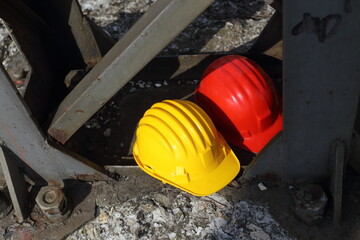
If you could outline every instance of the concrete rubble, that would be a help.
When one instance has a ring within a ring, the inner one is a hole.
[[[202,239],[206,240],[225,239],[276,240],[290,240],[295,239],[275,221],[269,213],[267,208],[255,204],[249,201],[241,201],[233,203],[217,193],[206,197],[196,197],[176,189],[164,187],[160,192],[155,192],[145,195],[132,198],[121,204],[110,206],[100,206],[98,215],[95,220],[85,225],[80,229],[69,236],[66,240],[86,240],[105,239],[109,240],[126,239]]]

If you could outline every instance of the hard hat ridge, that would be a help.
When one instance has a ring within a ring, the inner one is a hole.
[[[268,75],[257,64],[251,60],[242,56],[230,55],[218,59],[208,66],[200,83],[195,93],[195,101],[211,118],[226,140],[236,146],[252,152],[260,152],[263,147],[282,129],[282,108],[280,102],[280,97],[277,93],[272,81]]]
[[[149,109],[145,113],[143,117],[139,122],[136,132],[136,139],[133,149],[133,154],[138,166],[150,175],[163,181],[195,195],[203,196],[216,192],[227,184],[236,176],[240,169],[240,164],[236,157],[221,135],[217,131],[211,120],[201,108],[192,102],[181,100],[167,100],[155,104]]]

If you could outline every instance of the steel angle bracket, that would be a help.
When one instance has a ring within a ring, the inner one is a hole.
[[[101,168],[87,160],[71,156],[50,145],[32,118],[26,106],[1,64],[0,69],[0,140],[8,148],[24,163],[25,171],[27,167],[29,174],[36,173],[37,179],[61,185],[63,179],[74,178],[87,180],[106,179],[107,177],[102,173]]]

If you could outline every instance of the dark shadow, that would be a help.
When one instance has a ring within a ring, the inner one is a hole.
[[[37,173],[29,166],[14,153],[11,150],[5,146],[1,146],[4,151],[5,157],[11,159],[12,163],[13,164],[17,166],[20,170],[22,172],[33,182],[36,184],[34,185],[41,185],[39,186],[47,185],[47,181],[43,178]]]
[[[91,184],[77,180],[73,179],[67,179],[65,180],[64,181],[64,186],[63,191],[68,201],[68,208],[73,209],[75,209],[91,192],[92,188]]]
[[[16,0],[8,1],[5,6],[10,5],[9,10],[3,6],[1,6],[0,16],[11,26],[13,36],[20,47],[20,51],[25,55],[31,67],[31,77],[24,96],[24,99],[38,123],[45,130],[44,122],[48,119],[48,114],[55,109],[68,93],[64,81],[65,77],[71,70],[85,67],[84,61],[68,23],[72,0],[59,1],[55,0],[42,1],[38,0],[33,1],[29,0]]]
[[[126,87],[109,101],[109,104],[102,109],[86,124],[75,133],[71,139],[67,142],[66,147],[76,152],[101,166],[118,164],[121,165],[134,165],[135,161],[131,157],[131,145],[138,121],[140,120],[146,110],[151,107],[154,103],[167,99],[178,99],[193,93],[196,87],[196,84],[185,83],[178,85],[176,81],[171,82],[169,81],[168,85],[158,88],[155,87],[155,82],[146,82],[151,83],[151,87],[138,88],[132,92]],[[107,136],[103,134],[108,130],[110,134]],[[85,127],[90,125],[90,128]]]
[[[248,166],[253,159],[257,155],[249,151],[247,151],[231,144],[229,144],[231,148],[239,160],[241,164],[241,166]],[[241,173],[242,175],[242,172]]]
[[[214,102],[211,99],[204,95],[200,93],[199,92],[196,96],[196,101],[210,117],[214,123],[217,129],[227,141],[234,145],[238,146],[241,145],[241,146],[246,149],[244,150],[251,151],[244,146],[242,144],[244,140],[240,134],[236,127],[233,123],[228,117],[226,113]],[[236,139],[236,142],[231,142],[230,139],[233,141]],[[218,123],[223,123],[219,125]],[[239,159],[240,161],[241,163],[241,159]]]
[[[1,146],[5,157],[5,161],[2,167],[4,171],[8,171],[7,174],[9,174],[9,178],[5,178],[7,187],[9,192],[13,192],[16,197],[10,201],[19,206],[19,210],[21,214],[25,219],[29,216],[30,212],[29,210],[33,208],[33,202],[29,199],[34,199],[29,196],[33,195],[27,191],[30,186],[30,182],[26,181],[25,175],[29,178],[36,184],[43,184],[47,182],[32,169],[28,166],[16,155],[8,148],[5,146]]]

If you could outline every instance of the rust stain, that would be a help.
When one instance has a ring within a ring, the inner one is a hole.
[[[55,186],[61,189],[62,188],[64,187],[64,183],[62,181],[56,180],[49,180],[48,183],[49,186]]]
[[[78,110],[76,110],[75,113],[84,113],[84,111],[80,109]]]
[[[48,132],[51,136],[61,143],[63,144],[67,141],[69,137],[68,133],[63,130],[58,129],[54,128],[50,128]]]

